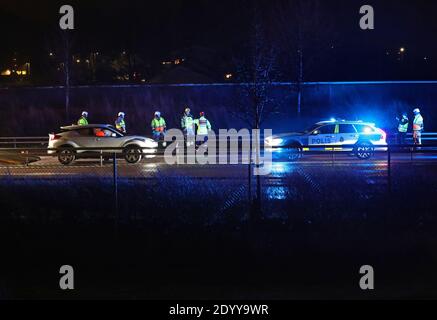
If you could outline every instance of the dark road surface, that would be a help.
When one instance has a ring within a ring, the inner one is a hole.
[[[158,174],[162,176],[181,176],[197,178],[247,178],[247,165],[236,164],[209,164],[205,165],[197,164],[188,164],[170,165],[166,164],[162,155],[158,155],[151,159],[144,159],[138,164],[129,164],[121,159],[117,160],[118,176],[129,178],[152,178]],[[50,178],[92,176],[113,176],[113,161],[102,162],[98,159],[81,159],[68,166],[61,165],[55,157],[41,156],[41,160],[27,165],[12,165],[0,164],[0,177],[8,176],[34,178]],[[388,159],[386,153],[378,153],[368,160],[360,160],[351,155],[343,153],[333,154],[328,152],[324,154],[306,154],[298,160],[290,160],[287,155],[274,155],[272,169],[268,176],[275,177],[294,168],[315,167],[325,168],[330,167],[346,167],[380,171],[388,169]],[[391,165],[421,165],[432,166],[437,165],[437,152],[433,153],[417,153],[413,154],[405,153],[391,154]]]

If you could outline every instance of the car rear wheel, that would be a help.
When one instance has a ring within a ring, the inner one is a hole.
[[[368,159],[372,157],[374,153],[374,149],[373,145],[369,142],[358,142],[354,150],[354,152],[358,159],[364,160]]]
[[[64,165],[68,165],[75,161],[76,157],[75,151],[70,147],[66,147],[68,148],[61,149],[58,153],[58,159],[60,163]]]
[[[124,157],[127,162],[130,163],[134,164],[140,162],[142,158],[142,152],[140,148],[136,146],[129,146],[124,149]]]

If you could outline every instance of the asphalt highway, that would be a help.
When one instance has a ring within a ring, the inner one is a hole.
[[[139,164],[128,164],[122,159],[117,159],[117,176],[131,178],[154,178],[158,175],[172,177],[179,176],[201,178],[236,178],[247,178],[248,165],[236,164],[178,164],[168,165],[162,155],[157,155],[152,158],[144,159]],[[71,164],[66,166],[59,163],[56,157],[44,155],[40,159],[27,165],[21,164],[0,162],[0,177],[46,178],[79,177],[87,177],[91,176],[102,177],[109,177],[113,175],[113,161],[101,161],[97,159],[80,159]],[[319,154],[304,154],[300,159],[295,159],[286,153],[274,154],[272,167],[267,176],[272,177],[280,176],[298,168],[314,167],[325,168],[345,168],[365,170],[367,172],[387,170],[388,166],[388,158],[387,153],[378,153],[368,160],[361,160],[347,153],[337,153],[327,152]],[[392,153],[390,161],[391,166],[411,166],[424,165],[437,168],[437,151],[430,153]]]

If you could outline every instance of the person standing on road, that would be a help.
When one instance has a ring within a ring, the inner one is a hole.
[[[162,116],[161,118],[161,113],[160,111],[156,111],[154,115],[154,117],[151,123],[153,139],[158,142],[161,138],[164,138],[164,136],[166,128],[166,124],[165,120]]]
[[[181,119],[181,126],[187,141],[187,146],[192,144],[188,141],[190,137],[192,140],[195,136],[195,126],[193,118],[190,112],[190,108],[187,107],[184,112],[184,114]]]
[[[83,111],[81,115],[81,116],[77,122],[77,125],[81,126],[86,125],[88,125],[88,113],[87,111]]]
[[[423,118],[420,113],[420,109],[418,108],[417,108],[413,110],[414,116],[415,116],[413,122],[413,136],[414,144],[416,145],[420,145],[422,144],[421,137],[424,127],[424,122]]]
[[[204,112],[200,112],[200,118],[195,120],[194,121],[194,122],[197,127],[197,134],[199,138],[199,143],[206,142],[208,139],[208,134],[211,129],[211,125],[208,119],[206,119],[205,114]]]
[[[125,113],[123,112],[119,112],[118,115],[117,120],[116,118],[115,125],[116,129],[124,134],[126,134],[127,131],[126,130]]]
[[[398,129],[397,136],[397,141],[398,145],[403,145],[405,144],[405,140],[408,129],[409,121],[407,114],[404,112],[399,119],[399,117],[396,118],[398,122],[398,126],[397,131]]]

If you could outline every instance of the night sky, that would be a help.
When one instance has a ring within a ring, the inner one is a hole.
[[[29,1],[19,0],[9,1],[1,0],[0,13],[0,38],[2,42],[0,60],[9,59],[14,52],[27,57],[35,63],[44,58],[50,49],[51,39],[58,33],[59,7],[68,3],[75,8],[74,50],[79,53],[94,50],[109,52],[129,49],[136,52],[152,63],[159,63],[176,50],[196,46],[211,48],[226,59],[230,60],[247,38],[251,1],[170,0],[150,1]],[[417,1],[395,0],[368,1],[346,0],[336,1],[324,0],[319,13],[331,25],[332,47],[307,76],[307,80],[373,80],[434,79],[437,62],[437,45],[435,39],[437,28],[437,2],[422,0]],[[374,5],[375,13],[375,31],[363,31],[358,27],[360,6],[366,4]],[[268,27],[274,23],[277,1],[258,1],[263,10],[263,19]],[[402,66],[397,66],[397,53],[400,47],[406,47],[405,60]],[[293,79],[292,75],[285,72],[282,80]],[[275,29],[277,34],[285,25]]]

